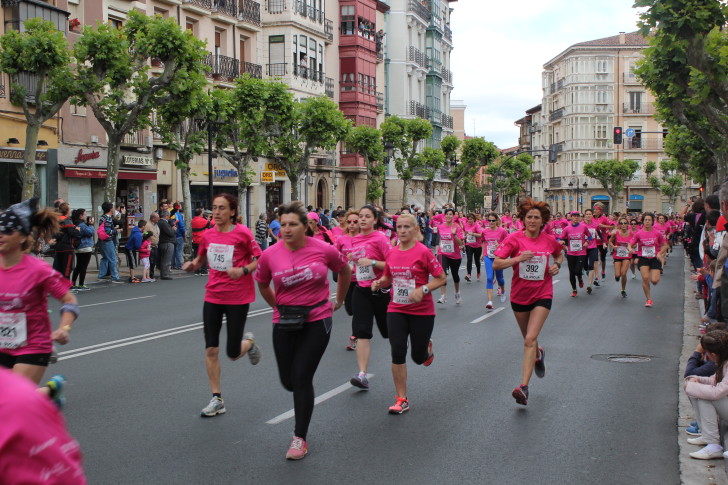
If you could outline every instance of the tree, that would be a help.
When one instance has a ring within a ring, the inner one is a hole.
[[[518,197],[524,190],[524,184],[532,178],[532,172],[531,167],[533,163],[533,157],[529,154],[524,152],[513,156],[508,156],[499,163],[488,166],[487,171],[492,176],[497,176],[495,186],[498,193],[503,193],[505,197],[509,198]]]
[[[683,126],[670,130],[664,144],[666,153],[674,160],[678,163],[678,171],[688,176],[693,180],[703,185],[705,184],[709,175],[715,172],[714,165],[715,161],[711,152],[697,135]]]
[[[230,163],[238,171],[238,194],[240,213],[244,221],[247,220],[247,209],[245,203],[248,188],[252,183],[255,172],[250,169],[250,162],[259,157],[271,157],[275,156],[274,143],[283,131],[288,119],[292,117],[294,107],[293,96],[281,82],[256,79],[246,74],[236,80],[234,90],[215,90],[212,94],[213,108],[210,118],[214,122],[213,139],[216,154]]]
[[[425,147],[422,153],[417,156],[414,162],[416,167],[424,174],[425,196],[424,205],[425,209],[429,209],[432,196],[434,181],[436,173],[444,167],[446,162],[446,156],[444,152],[441,148],[437,148]]]
[[[465,205],[468,210],[471,210],[476,207],[484,207],[485,197],[490,193],[490,189],[486,186],[477,186],[473,178],[468,178],[463,180],[463,188]],[[486,213],[490,211],[490,207],[485,207]]]
[[[728,33],[724,28],[728,20],[725,2],[714,0],[637,0],[634,7],[647,7],[641,16],[641,33],[649,38],[650,47],[644,50],[644,58],[636,71],[643,82],[655,95],[658,119],[671,131],[680,128],[692,132],[712,155],[710,160],[702,157],[692,162],[699,172],[716,175],[716,182],[721,182],[728,172],[728,72],[725,68],[728,57]]]
[[[343,113],[338,110],[338,105],[330,99],[321,97],[311,97],[300,101],[296,101],[290,117],[284,121],[283,129],[275,144],[278,162],[286,172],[292,185],[292,196],[293,200],[299,200],[299,181],[301,176],[306,175],[311,155],[317,153],[318,149],[333,150],[339,142],[345,139],[351,127],[351,121],[344,117]]]
[[[485,141],[485,139],[479,137],[465,140],[462,145],[461,161],[450,170],[450,179],[452,183],[450,190],[449,200],[454,200],[457,186],[465,179],[474,177],[480,167],[489,165],[500,156],[500,152],[492,142]]]
[[[616,203],[618,195],[624,189],[626,180],[631,179],[635,173],[639,168],[639,162],[632,160],[622,160],[610,159],[608,160],[597,160],[594,162],[585,163],[583,171],[585,175],[598,181],[608,193],[612,201],[612,206],[616,208]]]
[[[346,139],[346,145],[350,151],[357,153],[363,157],[368,171],[366,190],[366,200],[371,203],[375,203],[383,194],[383,182],[386,171],[386,167],[382,162],[385,156],[382,143],[382,136],[380,130],[366,125],[360,125],[351,129]]]
[[[418,148],[421,142],[431,137],[433,130],[430,122],[421,118],[416,118],[409,120],[404,119],[397,116],[391,116],[384,121],[380,127],[383,139],[385,143],[391,143],[395,149],[395,168],[399,177],[403,181],[402,204],[407,204],[407,192],[410,180],[414,177],[412,163],[418,152]]]
[[[108,136],[108,156],[104,200],[108,202],[115,202],[120,156],[120,146],[125,136],[132,131],[149,127],[152,110],[171,101],[184,102],[181,96],[192,91],[189,85],[198,83],[204,71],[202,59],[207,55],[204,42],[197,39],[188,31],[183,31],[173,18],[150,17],[130,9],[125,26],[119,30],[107,24],[100,24],[94,28],[86,28],[74,47],[74,55],[78,64],[77,92],[73,102],[89,106]],[[159,60],[164,67],[162,74],[148,75],[149,63],[152,58]]]
[[[651,186],[660,190],[662,194],[668,197],[670,206],[674,209],[677,196],[679,195],[683,185],[683,177],[678,172],[678,162],[671,160],[663,160],[660,164],[660,178],[652,175],[657,169],[657,164],[653,161],[647,162],[644,169]]]
[[[35,159],[39,133],[43,123],[55,116],[63,105],[73,93],[71,58],[66,38],[63,33],[57,30],[52,22],[36,18],[25,20],[25,32],[21,33],[9,28],[6,33],[0,37],[0,71],[9,74],[12,87],[10,100],[14,105],[22,107],[26,122],[26,132],[22,176],[22,201],[34,197],[37,180]]]
[[[448,135],[442,139],[440,143],[440,147],[445,155],[445,176],[450,177],[450,170],[456,166],[457,162],[456,158],[458,149],[460,148],[462,144],[460,140],[453,135]],[[450,185],[448,196],[448,200],[454,202],[454,194],[452,184]],[[429,203],[427,203],[425,207],[429,207]],[[453,195],[453,198],[449,197]]]

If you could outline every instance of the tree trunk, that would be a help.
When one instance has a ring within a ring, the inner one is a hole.
[[[292,187],[291,187],[292,201],[300,200],[299,188],[298,183],[299,185],[299,176],[294,174],[288,173],[288,178],[291,183]]]
[[[429,210],[431,200],[432,196],[432,192],[434,181],[429,179],[425,180],[424,197],[425,195],[424,204],[424,210]]]
[[[104,200],[106,202],[116,203],[116,197],[118,177],[120,161],[120,143],[121,137],[117,135],[113,135],[109,134],[108,147],[107,169],[107,173],[105,181]]]
[[[37,176],[35,159],[36,157],[37,143],[39,135],[40,124],[28,122],[26,129],[26,139],[23,163],[23,184],[21,200],[26,200],[32,198],[35,192],[35,186],[38,181]],[[45,201],[41,201],[40,206],[45,205]]]
[[[191,250],[192,231],[191,222],[192,215],[190,185],[190,171],[189,160],[186,165],[181,170],[181,177],[183,201],[185,225],[185,248],[189,254],[192,254],[193,259],[195,256]]]
[[[244,178],[240,176],[244,169],[242,170],[238,169],[238,193],[239,213],[242,219],[244,225],[249,226],[248,216],[247,211],[247,197],[248,187]]]
[[[402,200],[402,202],[400,206],[401,207],[407,204],[407,191],[409,187],[409,184],[410,180],[408,179],[403,179]]]

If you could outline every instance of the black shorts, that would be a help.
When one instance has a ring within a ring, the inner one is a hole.
[[[205,341],[205,348],[219,348],[219,337],[222,326],[223,314],[226,318],[227,337],[226,348],[226,353],[230,359],[236,359],[240,356],[241,350],[241,342],[243,338],[246,320],[249,308],[249,304],[237,304],[223,305],[205,301],[203,305],[203,329]]]
[[[662,264],[658,258],[650,258],[638,257],[638,269],[644,266],[648,266],[650,270],[662,270]]]
[[[34,365],[43,367],[47,367],[49,364],[51,353],[26,354],[15,356],[1,352],[0,353],[0,367],[11,369],[13,368],[15,364],[23,364]]]
[[[533,303],[525,305],[512,302],[511,303],[512,310],[515,312],[519,312],[526,313],[532,311],[535,307],[540,306],[550,310],[552,305],[552,299],[541,299]]]
[[[125,251],[128,267],[131,270],[135,268],[136,268],[134,254],[133,255],[134,252],[130,250],[126,249],[125,250]]]
[[[387,317],[387,310],[390,300],[390,293],[381,291],[373,292],[367,287],[363,287],[356,285],[353,291],[352,300],[353,319],[352,317],[352,334],[358,339],[371,339],[373,336],[373,326],[375,320],[380,333],[383,338],[388,338]]]

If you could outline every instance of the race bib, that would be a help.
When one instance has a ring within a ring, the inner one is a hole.
[[[207,255],[208,264],[210,268],[219,271],[225,271],[233,267],[233,262],[234,246],[231,245],[213,243],[208,246]]]
[[[628,258],[629,256],[629,252],[627,247],[619,246],[616,249],[616,257],[621,258]]]
[[[491,258],[495,257],[494,253],[497,248],[498,244],[496,241],[488,241],[487,246],[487,257]]]
[[[542,256],[534,256],[526,261],[519,263],[519,278],[526,280],[543,280],[545,276],[546,265],[548,256],[540,255]]]
[[[649,258],[654,258],[656,255],[656,248],[653,246],[646,246],[642,247],[642,257]]]
[[[26,313],[0,313],[0,348],[9,349],[15,349],[27,345],[27,334]]]
[[[596,238],[597,236],[596,230],[593,228],[589,228],[589,231],[591,238]]]
[[[415,288],[415,278],[394,278],[392,284],[392,298],[395,304],[409,304],[413,303],[409,299],[409,295]]]
[[[555,232],[556,235],[559,236],[562,234],[563,230],[564,229],[560,227],[556,227],[554,232]]]
[[[466,237],[466,243],[468,244],[472,244],[476,242],[476,238],[475,235],[469,234]]]
[[[356,275],[357,281],[366,281],[373,280],[375,277],[373,269],[371,265],[362,266],[357,264],[356,269]]]
[[[453,253],[454,251],[454,241],[452,240],[447,240],[441,239],[439,244],[440,250],[441,252],[446,253]]]
[[[583,247],[581,239],[570,239],[569,242],[569,250],[572,252],[576,252],[581,251]]]

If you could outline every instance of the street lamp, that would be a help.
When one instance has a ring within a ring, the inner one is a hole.
[[[568,210],[572,211],[573,209],[573,187],[576,186],[577,194],[578,192],[578,182],[576,178],[572,176],[568,185],[569,187],[570,202],[569,205],[570,209]]]
[[[587,190],[588,186],[588,183],[585,181],[583,184],[583,197],[587,196],[586,195]],[[582,198],[582,210],[584,206],[584,202]]]
[[[386,154],[384,164],[385,162],[385,172],[382,184],[383,188],[382,207],[386,213],[387,198],[386,187],[386,183],[387,177],[389,170],[389,164],[391,159],[394,155],[395,147],[391,141],[385,141],[383,146]]]

